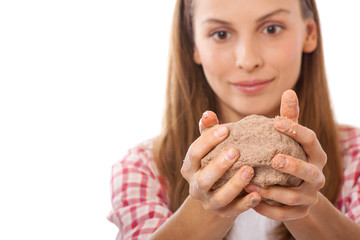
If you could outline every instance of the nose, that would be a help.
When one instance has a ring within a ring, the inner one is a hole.
[[[262,67],[263,65],[263,60],[261,55],[261,51],[259,47],[256,43],[256,40],[250,39],[243,39],[238,42],[236,49],[236,67],[247,72],[252,72]]]

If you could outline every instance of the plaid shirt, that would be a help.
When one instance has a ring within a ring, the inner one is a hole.
[[[113,209],[108,216],[108,219],[119,227],[119,233],[116,239],[146,239],[169,218],[172,214],[168,207],[168,202],[165,185],[158,172],[152,154],[152,141],[147,141],[134,148],[129,150],[128,154],[119,162],[113,165],[112,170],[111,187],[112,195],[111,197]],[[360,129],[350,127],[342,126],[340,130],[340,139],[342,147],[343,161],[343,181],[336,205],[339,210],[356,222],[360,224]]]
[[[343,164],[343,180],[341,188],[335,206],[342,212],[347,216],[356,222],[360,224],[360,129],[355,128],[348,126],[342,126],[340,129],[340,140],[342,148]]]

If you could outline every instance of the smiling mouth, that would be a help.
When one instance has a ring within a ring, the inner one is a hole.
[[[259,92],[269,85],[274,79],[255,79],[253,80],[247,80],[234,83],[232,83],[232,85],[242,92],[248,94],[255,94]]]

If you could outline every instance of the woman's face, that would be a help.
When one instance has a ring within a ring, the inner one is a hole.
[[[280,100],[283,92],[294,87],[299,77],[302,57],[302,52],[312,52],[316,47],[317,38],[315,21],[311,20],[304,20],[301,13],[299,0],[196,0],[193,19],[195,47],[194,59],[197,63],[202,65],[207,81],[216,94],[219,107],[219,114],[222,121],[227,122],[236,121],[250,114],[258,114],[273,117],[279,113]]]

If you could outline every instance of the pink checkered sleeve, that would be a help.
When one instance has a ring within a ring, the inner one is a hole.
[[[168,203],[165,186],[162,180],[158,174],[152,156],[151,149],[147,149],[142,146],[130,149],[127,156],[119,162],[113,165],[112,170],[111,186],[112,196],[112,204],[113,208],[107,218],[119,227],[119,231],[117,239],[146,239],[169,218],[172,214],[168,207]]]
[[[343,126],[341,129],[341,138],[343,158],[343,181],[341,189],[336,204],[337,208],[345,214],[355,222],[360,223],[360,130],[356,128]]]

